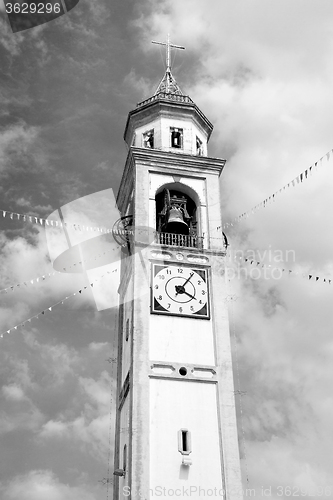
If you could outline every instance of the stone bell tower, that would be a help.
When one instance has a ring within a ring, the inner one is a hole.
[[[167,51],[166,72],[154,95],[138,104],[128,115],[124,136],[129,149],[117,202],[122,215],[133,218],[134,237],[130,240],[122,262],[120,287],[117,413],[114,473],[114,499],[150,500],[159,496],[189,497],[196,500],[209,496],[231,500],[243,499],[242,492],[235,409],[229,326],[226,301],[227,291],[224,274],[226,250],[221,229],[219,179],[226,160],[208,157],[207,146],[213,126],[189,96],[183,94],[171,72],[170,55],[171,46],[169,38],[165,44]],[[153,240],[148,241],[145,232],[136,228],[151,228]]]

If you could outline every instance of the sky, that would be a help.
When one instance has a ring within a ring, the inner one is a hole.
[[[92,278],[75,273],[55,273],[51,263],[52,246],[43,226],[9,217],[9,213],[31,214],[45,219],[58,208],[106,190],[116,196],[127,154],[123,136],[127,115],[139,101],[152,96],[164,72],[164,52],[150,40],[165,40],[169,31],[172,42],[187,48],[172,54],[172,72],[181,86],[215,126],[209,145],[209,156],[228,160],[221,178],[223,223],[232,223],[241,213],[249,216],[224,228],[230,244],[227,260],[228,297],[241,461],[244,489],[254,489],[258,499],[264,490],[273,499],[301,496],[305,498],[333,498],[332,448],[333,422],[333,348],[332,267],[333,157],[325,156],[333,147],[333,52],[332,1],[303,0],[149,0],[110,2],[103,0],[81,0],[71,12],[47,24],[13,35],[0,2],[0,210],[8,213],[0,219],[0,289],[15,288],[0,294],[0,332],[11,331],[0,340],[0,496],[2,500],[92,500],[112,498],[111,486],[102,481],[112,475],[114,428],[116,322],[117,306],[113,296],[110,307],[99,307],[88,285]],[[302,183],[288,184],[312,165],[312,173]],[[277,191],[274,203],[259,205]],[[23,327],[13,328],[38,314]],[[116,273],[109,280],[116,284]]]

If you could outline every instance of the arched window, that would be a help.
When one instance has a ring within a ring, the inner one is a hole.
[[[156,228],[160,243],[170,245],[177,246],[200,247],[201,238],[198,232],[197,207],[192,197],[179,189],[170,189],[166,187],[157,194],[155,199],[156,203]]]

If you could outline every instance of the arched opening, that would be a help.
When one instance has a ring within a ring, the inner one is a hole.
[[[198,233],[198,214],[197,205],[193,198],[189,193],[190,190],[178,183],[171,185],[163,186],[156,195],[155,199],[156,207],[156,229],[158,237],[158,243],[176,246],[201,247],[201,239]]]

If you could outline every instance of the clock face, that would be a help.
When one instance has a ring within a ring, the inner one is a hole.
[[[154,264],[153,269],[152,296],[152,312],[157,313],[196,317],[209,319],[209,296],[207,278],[207,270],[201,269],[195,269],[188,267],[174,265],[165,266]]]

